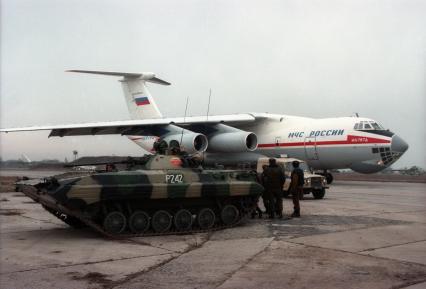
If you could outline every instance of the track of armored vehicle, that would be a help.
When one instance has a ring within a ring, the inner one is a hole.
[[[88,226],[105,236],[117,238],[171,234],[182,234],[215,230],[235,226],[254,209],[263,188],[256,180],[256,172],[232,170],[206,170],[199,168],[182,167],[182,158],[165,155],[156,155],[144,158],[143,164],[133,165],[131,169],[117,171],[94,173],[71,177],[56,177],[40,180],[27,180],[16,183],[19,190],[40,204],[48,211],[67,224],[76,228]]]

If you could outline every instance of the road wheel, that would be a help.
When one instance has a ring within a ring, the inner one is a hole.
[[[126,224],[126,218],[124,214],[118,211],[114,211],[109,213],[108,213],[103,222],[103,226],[106,232],[110,234],[117,235],[121,233],[125,230]]]
[[[226,225],[231,225],[237,222],[239,216],[239,212],[237,208],[233,205],[227,205],[223,207],[221,211],[221,218],[222,222]]]
[[[140,234],[145,232],[149,229],[150,221],[149,216],[146,212],[142,211],[134,211],[130,217],[129,222],[129,226],[130,230],[134,233]]]
[[[155,232],[159,233],[163,233],[169,230],[172,225],[172,215],[166,211],[164,210],[160,210],[156,212],[155,212],[151,220],[152,227]]]
[[[212,209],[208,208],[202,208],[197,215],[197,222],[198,224],[201,229],[209,229],[213,227],[214,226],[216,217],[214,212]]]
[[[316,190],[312,192],[313,195],[315,199],[323,199],[323,198],[325,194],[325,189],[320,189],[322,190]]]
[[[191,212],[185,209],[181,209],[175,214],[174,219],[174,224],[176,229],[180,231],[186,231],[191,229],[193,221],[192,214]]]

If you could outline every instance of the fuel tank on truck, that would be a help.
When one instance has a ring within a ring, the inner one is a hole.
[[[21,181],[16,184],[19,190],[39,203],[48,211],[66,223],[74,227],[89,226],[107,236],[149,235],[184,233],[219,229],[236,225],[255,208],[259,197],[263,191],[263,187],[257,182],[256,171],[234,170],[204,169],[190,159],[172,155],[162,155],[158,154],[136,158],[132,158],[118,162],[128,168],[120,170],[88,173],[77,176],[59,176],[38,180]],[[114,168],[118,163],[106,165],[110,170]]]

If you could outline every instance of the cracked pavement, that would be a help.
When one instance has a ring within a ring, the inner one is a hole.
[[[107,240],[88,229],[78,230],[70,228],[43,210],[41,206],[16,193],[0,193],[1,234],[0,239],[0,288],[210,288],[426,288],[426,184],[413,183],[347,182],[335,182],[322,200],[315,200],[308,196],[302,203],[302,218],[287,220],[249,219],[241,226],[216,232],[178,236],[143,237],[124,240]],[[284,199],[285,212],[290,214],[291,200]]]

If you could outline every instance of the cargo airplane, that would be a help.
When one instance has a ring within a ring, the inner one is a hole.
[[[154,142],[159,139],[165,140],[169,145],[177,144],[188,153],[203,153],[206,164],[235,165],[241,163],[253,163],[260,157],[275,157],[284,155],[305,160],[312,169],[323,171],[328,181],[332,182],[332,176],[327,170],[348,168],[361,173],[372,173],[380,171],[394,163],[408,149],[408,145],[401,137],[386,129],[375,120],[361,117],[340,117],[319,119],[287,115],[263,113],[254,113],[168,118],[163,117],[147,87],[147,82],[163,85],[171,84],[156,77],[155,73],[130,73],[78,70],[68,70],[73,72],[123,77],[121,82],[129,112],[132,120],[17,128],[1,129],[0,132],[51,130],[49,137],[116,134],[124,135],[147,151],[152,151]]]

